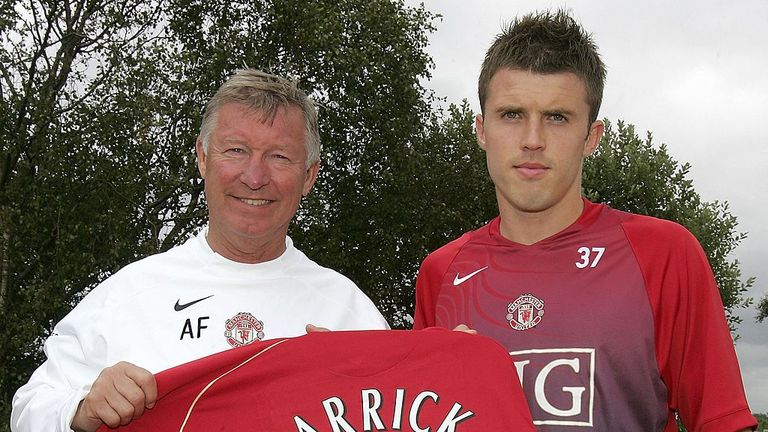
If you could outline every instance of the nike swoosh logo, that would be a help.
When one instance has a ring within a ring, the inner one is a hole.
[[[460,277],[458,272],[454,278],[453,285],[457,286],[468,280],[474,276],[488,268],[488,266],[481,268],[465,276],[461,277]]]
[[[192,301],[184,304],[180,304],[180,299],[178,300],[174,306],[174,310],[177,311],[181,311],[195,304],[207,299],[211,297],[213,297],[213,295],[209,295],[209,296]]]

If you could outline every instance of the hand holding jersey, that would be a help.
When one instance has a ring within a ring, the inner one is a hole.
[[[71,426],[74,431],[81,432],[89,432],[97,430],[103,423],[112,428],[127,424],[142,415],[145,409],[150,409],[154,406],[157,396],[157,387],[153,373],[127,362],[120,362],[114,366],[104,369],[91,387],[91,389],[79,406]]]
[[[455,331],[459,331],[464,332],[470,334],[477,334],[477,331],[468,327],[468,326],[464,324],[460,324],[453,329]]]
[[[439,329],[421,331],[397,331],[315,332],[299,337],[258,342],[181,365],[157,374],[159,392],[157,404],[137,420],[119,428],[118,432],[134,432],[287,431],[304,432],[335,431],[339,432],[396,430],[400,431],[521,432],[534,430],[518,380],[514,364],[502,346],[488,338]],[[98,432],[109,432],[105,426]]]
[[[316,326],[312,324],[307,324],[306,327],[306,331],[309,335],[309,333],[322,332],[326,332],[330,331],[330,329],[323,327]]]
[[[154,407],[157,397],[157,385],[154,375],[147,370],[127,362],[120,362],[114,366],[104,369],[91,387],[90,391],[80,404],[71,425],[73,430],[77,432],[96,431],[103,423],[113,429],[119,426],[124,426],[143,415],[145,408],[150,409]],[[331,332],[328,328],[307,324],[306,329],[307,334],[316,333]]]

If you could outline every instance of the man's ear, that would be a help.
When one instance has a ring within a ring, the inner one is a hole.
[[[305,181],[304,182],[302,192],[302,196],[306,197],[311,190],[317,178],[320,166],[320,162],[316,161],[307,168]]]
[[[205,179],[206,171],[206,158],[207,156],[203,147],[202,139],[198,136],[196,140],[196,144],[197,164],[199,172],[202,178]]]
[[[484,150],[486,150],[486,142],[484,128],[484,119],[482,114],[478,114],[475,118],[475,126],[477,141],[479,146]]]
[[[602,120],[595,120],[590,126],[587,138],[586,139],[583,154],[584,158],[592,154],[596,150],[599,145],[605,130],[605,126]]]

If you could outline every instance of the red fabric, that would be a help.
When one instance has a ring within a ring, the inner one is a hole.
[[[622,224],[642,270],[650,303],[654,314],[656,355],[660,371],[669,391],[668,402],[671,417],[666,431],[677,432],[672,411],[679,411],[681,418],[691,431],[734,431],[758,425],[748,409],[742,385],[742,380],[730,333],[726,323],[723,306],[715,280],[706,256],[696,239],[682,227],[671,222],[648,218],[633,218]]]
[[[449,243],[427,256],[419,270],[416,282],[416,299],[413,329],[418,330],[436,326],[436,310],[438,298],[447,269],[461,249],[471,238],[470,233],[468,233]]]
[[[468,432],[507,431],[534,431],[512,360],[500,345],[485,337],[438,329],[421,331],[362,331],[315,333],[296,338],[264,341],[204,358],[157,374],[159,399],[155,407],[119,431],[174,431],[197,432],[228,431],[337,431],[416,430]]]
[[[683,227],[672,222],[622,212],[586,201],[582,217],[563,231],[532,245],[521,245],[502,238],[498,229],[499,219],[448,244],[426,257],[417,277],[414,329],[436,326],[452,328],[461,322],[498,341],[517,358],[522,384],[540,431],[580,430],[586,420],[598,430],[615,430],[620,427],[671,432],[677,430],[674,414],[677,410],[690,431],[734,431],[757,426],[747,406],[737,361],[716,283],[705,255],[695,238]],[[508,319],[518,319],[513,302],[530,297],[541,304],[528,304],[539,321],[531,320],[527,329]],[[562,389],[579,390],[581,407],[573,405],[576,398]],[[540,375],[544,369],[573,373]],[[593,357],[579,358],[579,352],[591,352]],[[580,415],[563,413],[572,406]],[[571,371],[562,365],[579,365]],[[548,385],[536,391],[537,382]]]

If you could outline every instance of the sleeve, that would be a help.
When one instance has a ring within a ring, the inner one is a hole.
[[[422,263],[417,276],[415,293],[416,295],[413,330],[436,326],[436,313],[437,301],[441,288],[443,278],[451,263],[462,247],[469,239],[469,233],[467,233],[430,254]]]
[[[92,344],[83,341],[93,339],[88,335],[83,335],[80,329],[93,327],[80,324],[88,322],[99,322],[106,325],[104,319],[97,316],[99,305],[87,296],[72,312],[56,325],[52,334],[45,342],[44,349],[47,359],[32,375],[27,383],[18,389],[12,401],[11,428],[12,432],[69,432],[72,419],[80,402],[88,392],[92,383],[103,368],[102,364],[106,356],[106,346],[97,339]]]
[[[356,298],[352,313],[349,314],[348,319],[353,320],[348,325],[338,328],[334,330],[386,330],[390,329],[389,325],[384,317],[372,301],[355,285]]]
[[[423,262],[419,270],[416,281],[416,287],[415,291],[416,295],[413,330],[418,330],[435,326],[435,317],[436,301],[439,290],[440,278],[442,275],[437,265],[430,260],[431,254]]]
[[[663,380],[668,388],[668,406],[671,414],[676,411],[688,429],[696,432],[737,431],[758,425],[747,404],[738,363],[717,285],[705,253],[693,235],[681,226],[671,222],[648,218],[644,218],[625,224],[625,229],[642,271],[654,316],[656,357]]]
[[[318,272],[316,277],[304,279],[303,286],[305,295],[300,298],[303,309],[295,309],[293,318],[303,316],[315,325],[328,328],[336,331],[343,330],[379,330],[390,329],[387,321],[370,298],[352,281],[345,276],[335,271],[320,267],[312,263],[313,270]],[[323,316],[319,319],[311,319],[319,310]]]

